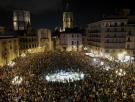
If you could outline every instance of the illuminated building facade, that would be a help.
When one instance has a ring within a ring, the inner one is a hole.
[[[19,39],[20,50],[20,54],[25,53],[34,53],[36,49],[38,46],[37,37],[35,36],[20,36]]]
[[[15,10],[13,13],[13,27],[15,31],[22,30],[26,30],[26,27],[28,23],[30,24],[31,23],[30,20],[30,12],[29,11],[19,10]]]
[[[6,65],[7,64],[14,59],[19,56],[19,45],[18,42],[19,44],[18,38],[17,38],[13,36],[0,36],[0,66]]]
[[[43,28],[42,29],[38,29],[37,33],[38,39],[38,47],[42,49],[44,50],[42,51],[52,50],[52,45],[51,34],[51,30]]]
[[[36,52],[38,45],[38,41],[36,31],[32,29],[31,25],[28,23],[26,27],[26,30],[22,31],[18,31],[18,35],[20,48],[20,54],[25,53],[36,53]]]
[[[63,30],[64,32],[66,28],[73,28],[73,13],[70,9],[69,6],[69,2],[66,3],[66,8],[64,12],[63,13]]]
[[[63,15],[63,30],[65,30],[67,28],[73,28],[73,13],[71,12],[64,12]]]
[[[127,32],[126,31],[126,27],[128,20],[129,19],[124,19],[116,18],[118,19],[114,18],[116,19],[111,18],[113,19],[107,19],[96,22],[89,24],[88,25],[87,32],[86,30],[87,45],[89,49],[90,47],[90,52],[95,53],[97,55],[101,56],[110,55],[114,57],[118,55],[117,54],[122,52],[125,51],[126,40],[126,36]]]
[[[64,51],[81,51],[83,46],[82,45],[82,32],[81,31],[77,31],[73,29],[68,29],[65,31],[60,33],[60,42],[61,50]]]
[[[126,28],[127,32],[126,41],[126,48],[129,55],[135,58],[135,24],[128,24]]]
[[[52,43],[53,49],[53,50],[58,51],[62,50],[61,49],[60,42],[60,38],[58,36],[54,36],[52,37],[53,45]]]

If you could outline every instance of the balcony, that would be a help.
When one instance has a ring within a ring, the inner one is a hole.
[[[114,42],[108,41],[103,42],[105,43],[116,44],[121,43],[125,43],[125,41],[121,41],[120,43],[120,41]]]
[[[118,29],[116,28],[108,28],[107,27],[106,32],[125,32],[127,31],[123,28]]]
[[[101,42],[101,40],[95,39],[87,39],[87,41],[97,42]]]
[[[107,36],[109,35],[105,36],[105,38],[127,38],[124,36]]]
[[[98,35],[90,35],[87,37],[95,37],[100,38],[102,36]]]
[[[98,30],[89,30],[88,33],[100,33],[102,31]]]

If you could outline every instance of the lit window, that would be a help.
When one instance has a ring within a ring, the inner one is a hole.
[[[16,21],[17,21],[17,16],[14,16],[13,20]]]
[[[14,22],[13,24],[14,26],[14,30],[17,30],[18,28],[17,22]]]

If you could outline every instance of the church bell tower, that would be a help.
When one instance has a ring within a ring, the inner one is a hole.
[[[65,12],[64,10],[63,15],[63,30],[64,32],[66,28],[73,28],[73,13],[70,8],[69,5],[70,7],[69,2],[69,0],[66,0]]]

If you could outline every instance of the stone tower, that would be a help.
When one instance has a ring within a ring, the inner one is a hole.
[[[70,8],[69,1],[70,0],[66,0],[65,12],[64,10],[63,15],[63,30],[64,32],[66,28],[73,28],[73,13]]]
[[[26,30],[26,28],[25,28],[28,23],[30,23],[30,12],[29,11],[21,10],[15,10],[13,13],[13,27],[15,31],[19,31]]]

